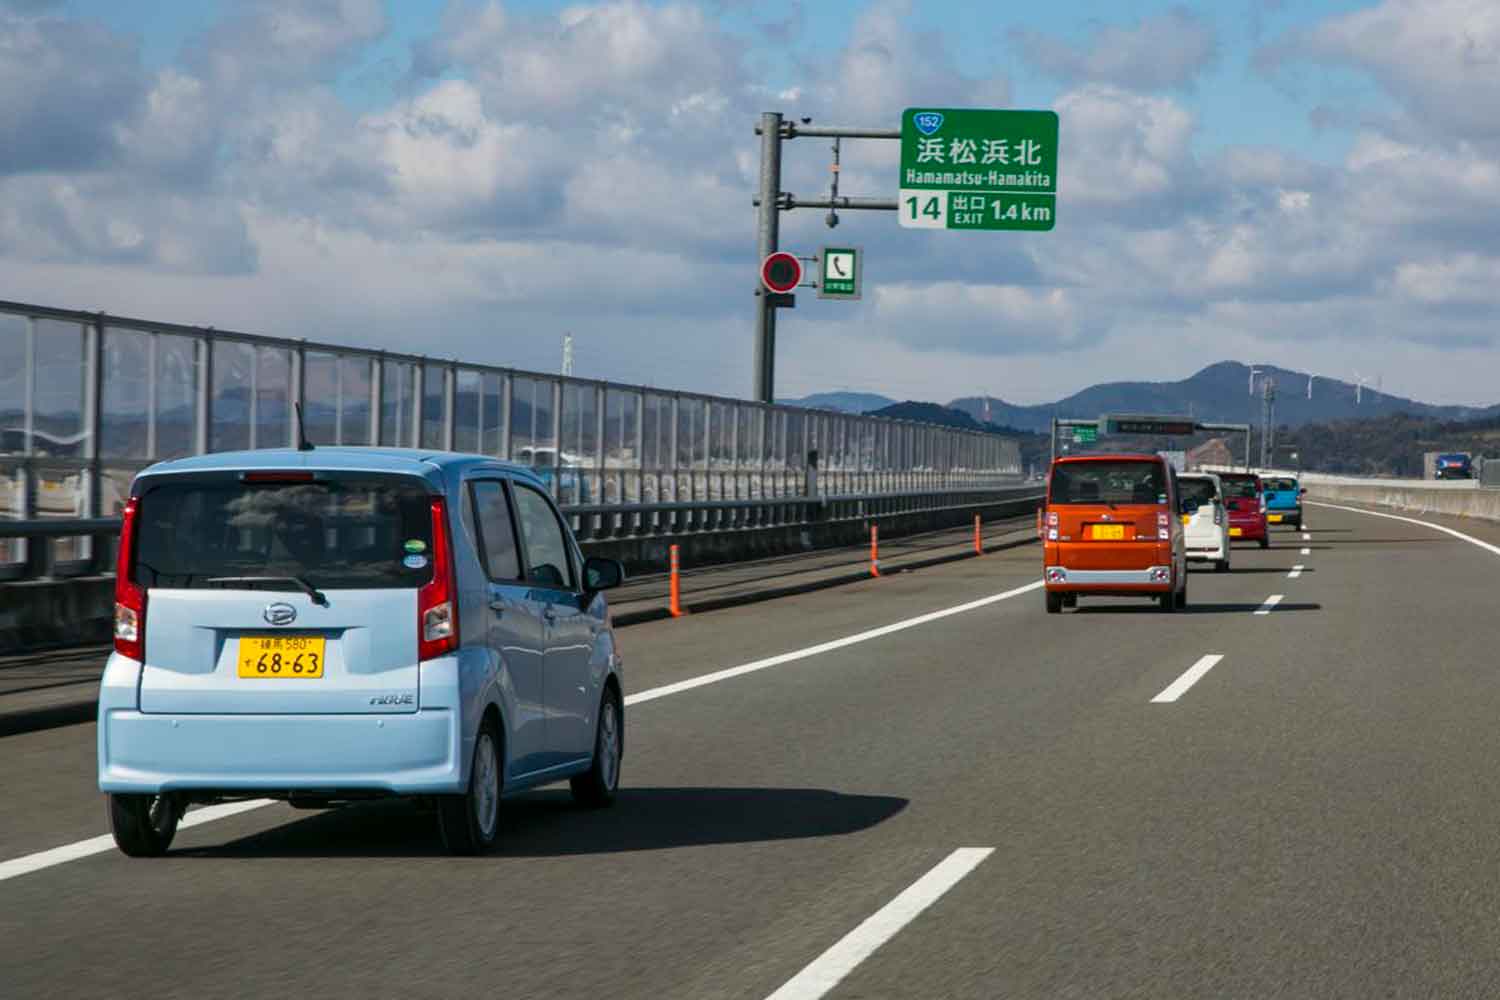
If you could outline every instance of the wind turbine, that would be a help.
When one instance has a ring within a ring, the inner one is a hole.
[[[1360,405],[1362,401],[1362,388],[1369,380],[1367,377],[1363,376],[1356,370],[1354,374],[1356,382],[1356,406]]]

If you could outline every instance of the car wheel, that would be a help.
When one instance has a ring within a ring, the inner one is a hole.
[[[503,760],[497,728],[492,719],[485,719],[476,738],[467,792],[439,797],[438,820],[443,843],[448,852],[455,855],[473,855],[482,853],[492,848],[498,837]]]
[[[593,808],[605,807],[613,803],[617,793],[623,752],[623,713],[614,689],[609,686],[603,694],[598,715],[593,763],[588,771],[570,779],[570,787],[575,801],[582,805]]]
[[[1265,549],[1269,548],[1270,544],[1268,535],[1260,537],[1259,544],[1260,548]]]
[[[1188,605],[1188,580],[1185,575],[1183,582],[1183,588],[1177,596],[1177,609],[1185,609]]]
[[[1078,605],[1078,594],[1065,594],[1063,597],[1063,604],[1064,608],[1076,608]]]
[[[1056,614],[1062,612],[1064,601],[1063,595],[1059,593],[1046,592],[1045,599],[1046,611],[1050,614]]]
[[[1230,561],[1227,559],[1215,560],[1215,572],[1221,573],[1230,571]]]
[[[1175,612],[1177,608],[1177,596],[1175,590],[1171,590],[1159,596],[1160,603],[1159,608],[1160,612],[1169,613]]]
[[[125,854],[132,857],[156,857],[165,853],[173,840],[182,811],[181,805],[175,796],[168,794],[130,794],[109,794],[108,807],[111,829],[117,847]]]

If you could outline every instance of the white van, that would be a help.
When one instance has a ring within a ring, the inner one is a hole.
[[[1217,573],[1229,571],[1231,551],[1227,511],[1222,484],[1217,475],[1206,473],[1183,474],[1178,477],[1181,515],[1185,529],[1187,558],[1191,562],[1212,562]]]

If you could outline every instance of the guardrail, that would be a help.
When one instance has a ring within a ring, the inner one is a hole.
[[[659,536],[683,536],[781,526],[870,519],[921,512],[966,511],[1033,503],[1041,496],[1034,486],[1017,485],[990,489],[928,490],[894,494],[866,494],[737,500],[684,501],[653,504],[578,504],[561,506],[581,543]],[[23,560],[0,567],[0,581],[87,576],[113,571],[115,544],[121,522],[117,517],[0,520],[0,539],[23,539],[25,552]],[[55,542],[89,538],[88,546],[70,545],[70,550],[84,553],[80,558],[57,557]]]

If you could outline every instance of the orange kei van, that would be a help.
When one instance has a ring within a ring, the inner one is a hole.
[[[1143,454],[1102,454],[1058,457],[1051,466],[1043,518],[1044,578],[1047,613],[1059,613],[1084,595],[1153,597],[1167,613],[1186,606],[1187,567],[1183,525],[1179,503],[1175,471],[1162,456]]]

